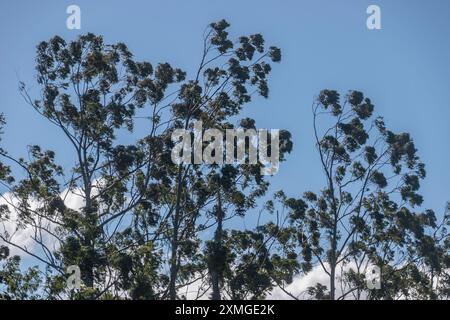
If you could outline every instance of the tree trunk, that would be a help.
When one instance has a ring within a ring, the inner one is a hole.
[[[338,233],[337,235],[338,229],[337,231],[338,216],[337,211],[335,205],[333,205],[334,212],[334,221],[332,238],[331,245],[331,249],[330,270],[330,300],[334,300],[336,299],[335,292],[335,277],[338,257],[337,256],[337,239]]]
[[[171,243],[171,248],[170,271],[169,294],[169,299],[176,300],[177,296],[176,287],[176,280],[178,272],[178,240],[179,225],[181,204],[182,182],[182,166],[180,163],[178,172],[177,183],[176,202],[175,213],[173,221],[173,233]]]
[[[85,180],[85,216],[87,224],[86,228],[86,232],[84,236],[84,244],[88,249],[88,255],[85,259],[84,263],[85,279],[85,285],[90,288],[94,288],[94,270],[95,248],[95,230],[97,222],[96,213],[92,205],[91,192],[91,186],[90,181]]]
[[[330,273],[330,300],[335,300],[335,273],[336,267],[333,262],[332,266],[331,264]]]
[[[217,199],[217,214],[216,212],[217,220],[217,227],[215,232],[214,243],[215,253],[214,251],[215,258],[214,256],[215,263],[210,271],[212,284],[212,300],[221,300],[220,287],[220,279],[221,279],[224,266],[223,267],[222,259],[225,257],[222,257],[222,244],[223,222],[223,214],[222,207],[220,190],[219,189]]]

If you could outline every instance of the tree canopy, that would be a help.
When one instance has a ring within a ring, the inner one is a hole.
[[[296,277],[321,267],[330,281],[306,289],[307,298],[329,299],[449,298],[448,207],[440,221],[432,210],[421,211],[420,181],[426,177],[425,167],[409,134],[390,131],[381,117],[373,119],[374,103],[361,92],[351,90],[343,99],[335,90],[323,90],[313,103],[314,137],[326,184],[322,190],[308,191],[299,197],[288,197],[289,192],[301,194],[304,190],[282,190],[272,195],[268,194],[270,178],[261,173],[261,163],[201,164],[173,163],[171,153],[175,144],[171,135],[178,129],[193,130],[196,122],[202,121],[204,132],[209,129],[257,129],[256,120],[242,116],[243,109],[254,97],[269,97],[269,77],[273,66],[281,61],[281,49],[267,45],[261,33],[230,38],[228,22],[223,20],[210,24],[204,33],[202,55],[192,63],[200,63],[192,76],[168,63],[138,62],[124,43],[107,44],[101,36],[89,33],[69,42],[58,36],[38,44],[36,55],[36,79],[40,93],[34,96],[25,83],[20,83],[20,92],[27,103],[62,134],[67,143],[65,150],[47,150],[41,145],[28,146],[28,159],[17,158],[0,147],[0,182],[2,186],[0,213],[0,299],[180,299],[206,296],[211,299],[265,299],[277,287],[289,297],[300,298],[286,288]],[[235,228],[231,222],[258,211],[271,217],[270,222],[247,228]],[[288,130],[280,130],[280,161],[286,161],[294,145]],[[367,271],[375,266],[381,270],[381,289],[367,289]],[[67,286],[68,266],[78,266],[81,277],[81,288]],[[60,153],[73,160],[73,166],[61,166],[57,160]],[[17,253],[29,257],[36,265],[24,267]],[[28,229],[26,245],[17,239],[17,234]],[[135,137],[139,135],[132,143],[124,144],[121,136]],[[79,205],[69,205],[68,198],[78,198]],[[0,115],[0,138],[6,120]],[[202,149],[215,141],[203,141]],[[146,130],[135,130],[144,122]],[[243,144],[255,143],[248,139]]]

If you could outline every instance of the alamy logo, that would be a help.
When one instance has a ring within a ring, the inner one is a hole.
[[[366,283],[368,290],[372,290],[376,289],[377,290],[381,289],[381,269],[377,266],[372,266],[371,269],[370,267],[366,276]]]
[[[72,266],[68,266],[66,271],[69,276],[66,281],[66,287],[70,290],[80,290],[81,286],[81,272],[79,266],[75,265],[70,265]]]
[[[369,5],[366,11],[370,16],[367,19],[366,24],[368,29],[371,30],[380,30],[381,28],[381,10],[379,6],[377,5]]]
[[[197,121],[194,125],[193,130],[181,129],[176,129],[172,134],[172,141],[176,143],[171,153],[172,161],[177,164],[246,164],[261,164],[261,175],[272,175],[276,174],[279,168],[279,160],[280,156],[279,151],[280,146],[279,129],[245,129],[241,128],[224,130],[212,129],[203,130],[203,125],[202,121]]]
[[[70,14],[67,19],[66,21],[66,25],[69,30],[77,29],[81,29],[81,10],[79,6],[77,5],[71,5],[67,7],[66,12],[68,14]]]

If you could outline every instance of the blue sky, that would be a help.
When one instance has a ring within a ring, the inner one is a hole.
[[[450,1],[444,0],[425,1],[409,0],[384,1],[380,0],[307,0],[187,1],[46,1],[2,1],[0,5],[0,68],[1,112],[5,113],[8,123],[2,145],[14,155],[23,156],[27,144],[39,144],[56,151],[59,163],[70,165],[72,160],[65,151],[67,144],[56,129],[38,116],[22,99],[17,88],[20,79],[36,90],[34,78],[34,57],[36,44],[57,34],[66,39],[73,39],[81,33],[92,32],[103,35],[108,43],[124,41],[139,60],[148,60],[154,64],[166,61],[190,72],[198,65],[202,42],[202,33],[207,23],[224,18],[230,22],[232,35],[263,33],[267,43],[279,46],[283,53],[282,63],[274,67],[270,83],[270,96],[269,100],[257,99],[245,110],[245,115],[256,118],[258,127],[289,129],[294,136],[294,150],[272,181],[274,191],[283,187],[289,195],[298,196],[308,189],[317,190],[324,185],[313,141],[310,106],[314,96],[323,88],[336,89],[343,93],[350,89],[362,90],[375,103],[377,115],[383,115],[391,130],[411,132],[429,174],[421,187],[425,200],[424,206],[442,213],[446,201],[450,200],[450,128],[449,124],[450,116]],[[381,7],[382,30],[369,31],[366,27],[366,9],[371,3]],[[71,3],[81,6],[82,30],[67,30],[66,25],[66,9]]]

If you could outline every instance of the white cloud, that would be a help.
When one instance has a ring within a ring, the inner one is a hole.
[[[321,284],[329,288],[329,276],[325,271],[321,265],[316,265],[309,273],[295,276],[292,283],[284,287],[285,290],[298,299],[308,299],[312,298],[306,292],[309,287],[313,287],[317,284]],[[338,265],[336,272],[336,297],[339,298],[351,289],[346,284],[344,280],[341,284],[340,277],[341,273],[345,273],[352,269],[357,270],[356,264],[353,262]],[[283,300],[294,299],[279,287],[275,287],[271,293],[267,297],[268,299]],[[364,263],[364,268],[360,269],[365,275],[370,269],[371,264]],[[352,299],[354,298],[352,294],[347,294],[344,299]],[[325,268],[329,269],[328,264],[324,264]]]
[[[0,196],[0,205],[7,205],[10,211],[9,218],[1,222],[0,223],[0,234],[4,235],[5,231],[10,237],[9,241],[23,248],[24,248],[28,251],[36,254],[37,251],[41,250],[40,245],[32,238],[36,236],[36,231],[34,227],[29,225],[24,227],[19,224],[20,220],[19,213],[16,209],[19,203],[18,199],[12,193],[5,193]],[[66,190],[61,193],[61,197],[67,207],[73,210],[80,210],[84,205],[84,200],[78,189],[74,192]],[[42,236],[43,242],[49,249],[54,250],[58,248],[58,242],[53,236],[46,232],[44,232]],[[5,244],[10,248],[10,255],[18,255],[26,258],[29,255],[19,248],[12,245]],[[39,221],[50,231],[54,231],[55,225],[48,221],[43,220]],[[30,210],[36,210],[39,206],[38,201],[31,200],[30,203]],[[36,214],[36,217],[32,217],[37,224],[39,219]]]
[[[329,281],[329,277],[320,265],[314,267],[310,272],[305,275],[300,275],[294,276],[293,282],[283,288],[288,292],[294,296],[300,299],[305,297],[305,292],[308,287],[314,286],[318,283],[328,286]],[[282,300],[289,299],[293,299],[280,288],[279,287],[275,287],[272,292],[268,295],[268,299]]]
[[[20,228],[18,227],[19,223],[18,211],[13,208],[18,205],[18,200],[10,193],[6,193],[1,195],[0,201],[0,205],[7,205],[9,210],[9,214],[7,220],[1,222],[0,226],[0,232],[2,235],[6,233],[10,236],[12,241],[18,245],[22,246],[27,248],[27,250],[32,250],[35,244],[35,242],[32,238],[34,231],[32,227]],[[9,247],[11,255],[22,255],[25,253],[18,248],[10,245],[6,245]]]

